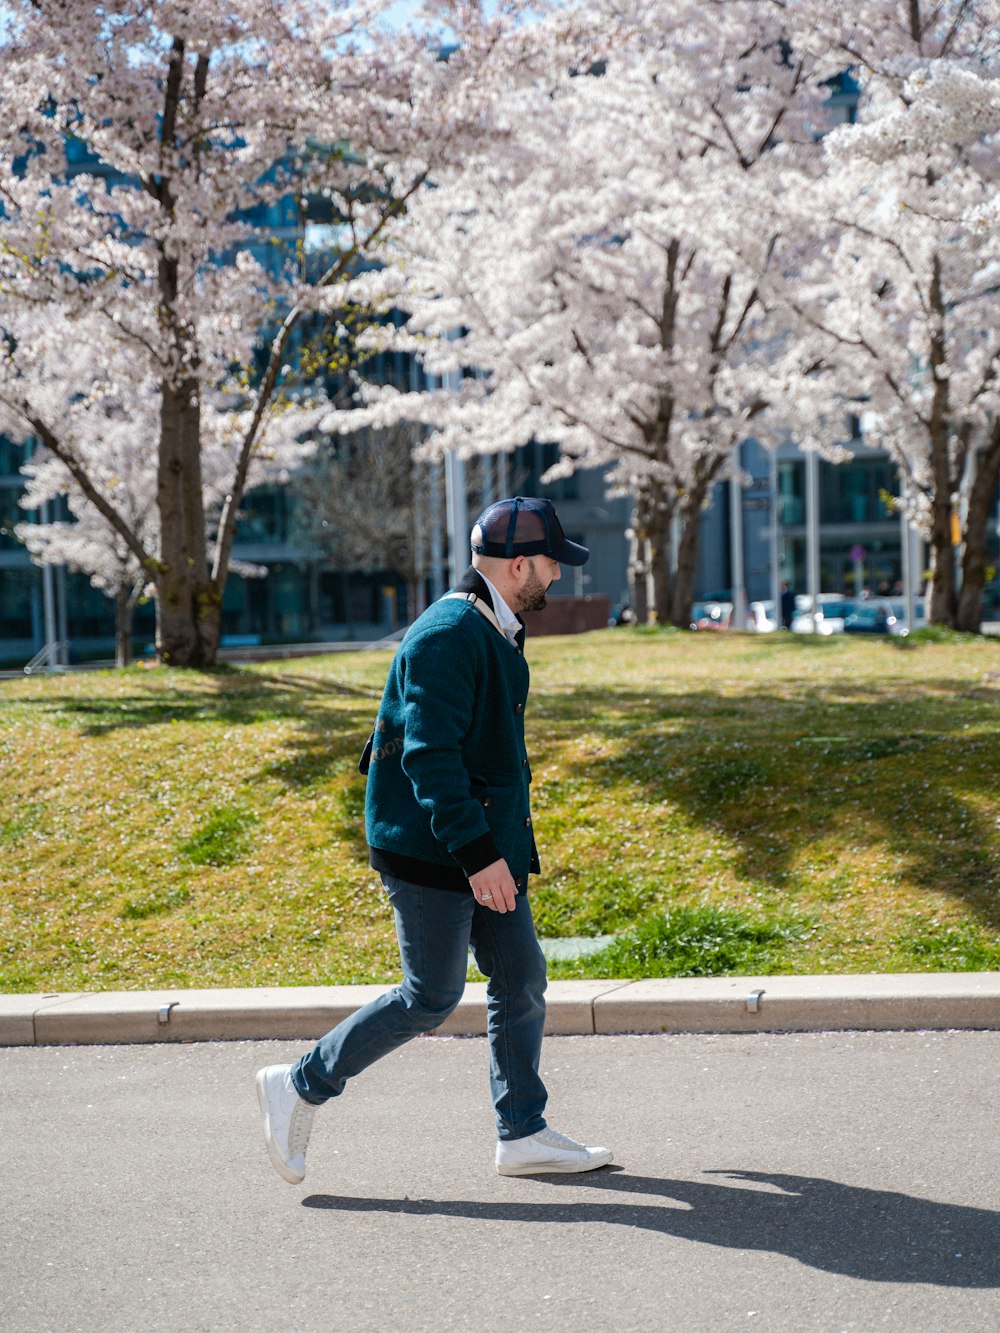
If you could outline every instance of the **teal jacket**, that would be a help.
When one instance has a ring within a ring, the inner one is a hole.
[[[526,888],[528,873],[539,869],[529,810],[530,771],[524,742],[524,711],[529,689],[529,670],[521,649],[511,644],[471,603],[454,597],[436,602],[410,627],[395,656],[389,672],[372,740],[366,797],[366,832],[374,869],[432,887],[468,889],[468,876],[503,857],[520,888]],[[472,569],[459,586],[490,602],[488,590]]]

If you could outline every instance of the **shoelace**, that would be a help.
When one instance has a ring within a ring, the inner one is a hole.
[[[292,1110],[288,1135],[288,1143],[290,1152],[294,1155],[300,1152],[304,1152],[308,1144],[312,1123],[316,1108],[311,1108],[305,1103],[299,1100]]]
[[[585,1151],[584,1146],[552,1128],[548,1127],[537,1136],[551,1146],[573,1151]]]

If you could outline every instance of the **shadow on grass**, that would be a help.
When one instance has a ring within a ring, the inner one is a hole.
[[[18,700],[21,708],[36,707],[48,717],[59,716],[86,737],[100,737],[126,729],[156,728],[175,724],[245,726],[274,721],[291,724],[295,730],[287,737],[284,754],[261,768],[259,778],[273,777],[291,787],[307,787],[319,784],[338,771],[354,768],[377,713],[380,690],[292,672],[247,672],[225,667],[211,671],[192,673],[166,685],[162,678],[150,676],[149,691],[80,699],[70,697],[26,696]]]
[[[594,1222],[641,1229],[684,1240],[744,1252],[764,1252],[788,1256],[813,1269],[865,1281],[974,1289],[1000,1288],[1000,1255],[995,1244],[1000,1213],[989,1209],[937,1201],[886,1190],[872,1189],[820,1178],[740,1170],[706,1172],[733,1182],[724,1185],[712,1180],[688,1181],[635,1176],[613,1168],[581,1176],[535,1178],[557,1192],[568,1187],[592,1193],[593,1198],[568,1202],[495,1202],[456,1200],[362,1198],[314,1194],[301,1200],[304,1207],[343,1213],[379,1213],[395,1217],[455,1218],[488,1224],[533,1222],[551,1226]]]
[[[168,690],[84,699],[24,696],[18,703],[22,708],[34,704],[49,715],[62,714],[72,721],[80,721],[83,735],[99,735],[119,729],[161,725],[165,723],[208,721],[239,724],[300,717],[306,700],[353,699],[378,702],[379,692],[326,679],[288,673],[242,673],[228,668],[191,674],[193,689],[185,689],[179,682]]]
[[[951,680],[925,680],[916,685],[864,688],[864,697],[847,684],[817,685],[808,700],[751,684],[736,698],[704,691],[654,697],[626,691],[596,690],[543,698],[541,710],[550,738],[570,740],[583,729],[607,737],[610,744],[589,759],[579,778],[571,774],[545,785],[545,805],[553,807],[580,782],[606,788],[616,802],[672,806],[697,826],[719,830],[738,851],[733,870],[742,879],[787,890],[812,849],[843,835],[845,849],[884,846],[919,886],[964,900],[987,923],[1000,927],[1000,855],[995,802],[1000,743],[994,720],[999,695],[995,689],[969,689],[957,694]]]

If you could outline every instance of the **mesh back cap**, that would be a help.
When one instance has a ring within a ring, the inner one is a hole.
[[[471,547],[474,553],[499,558],[512,559],[518,556],[548,555],[563,565],[582,566],[589,558],[589,548],[567,540],[551,500],[518,496],[498,501],[482,512],[473,531]]]

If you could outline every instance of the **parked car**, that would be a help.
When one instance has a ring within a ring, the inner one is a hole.
[[[704,629],[721,630],[733,628],[733,603],[728,601],[709,601],[692,604],[691,628],[700,630]],[[748,604],[746,630],[758,632],[769,632],[777,629],[777,623],[774,617],[774,603],[770,601],[755,601]]]
[[[757,632],[772,632],[778,630],[779,624],[775,614],[775,605],[772,600],[765,601],[754,601],[749,604],[747,628]]]
[[[812,598],[808,595],[798,594],[796,598],[796,611],[792,621],[792,631],[800,633],[816,633],[827,635],[843,632],[844,627],[845,609],[852,604],[841,594],[819,594],[817,600],[817,609],[814,616],[812,606]]]
[[[873,598],[852,604],[850,612],[844,617],[844,633],[886,634],[896,636],[905,636],[911,631],[906,619],[906,601],[899,599]],[[925,611],[923,602],[918,600],[915,604],[915,619],[917,629],[924,623]]]
[[[731,602],[715,601],[696,602],[692,606],[690,626],[692,630],[721,630],[729,628],[733,608]]]

